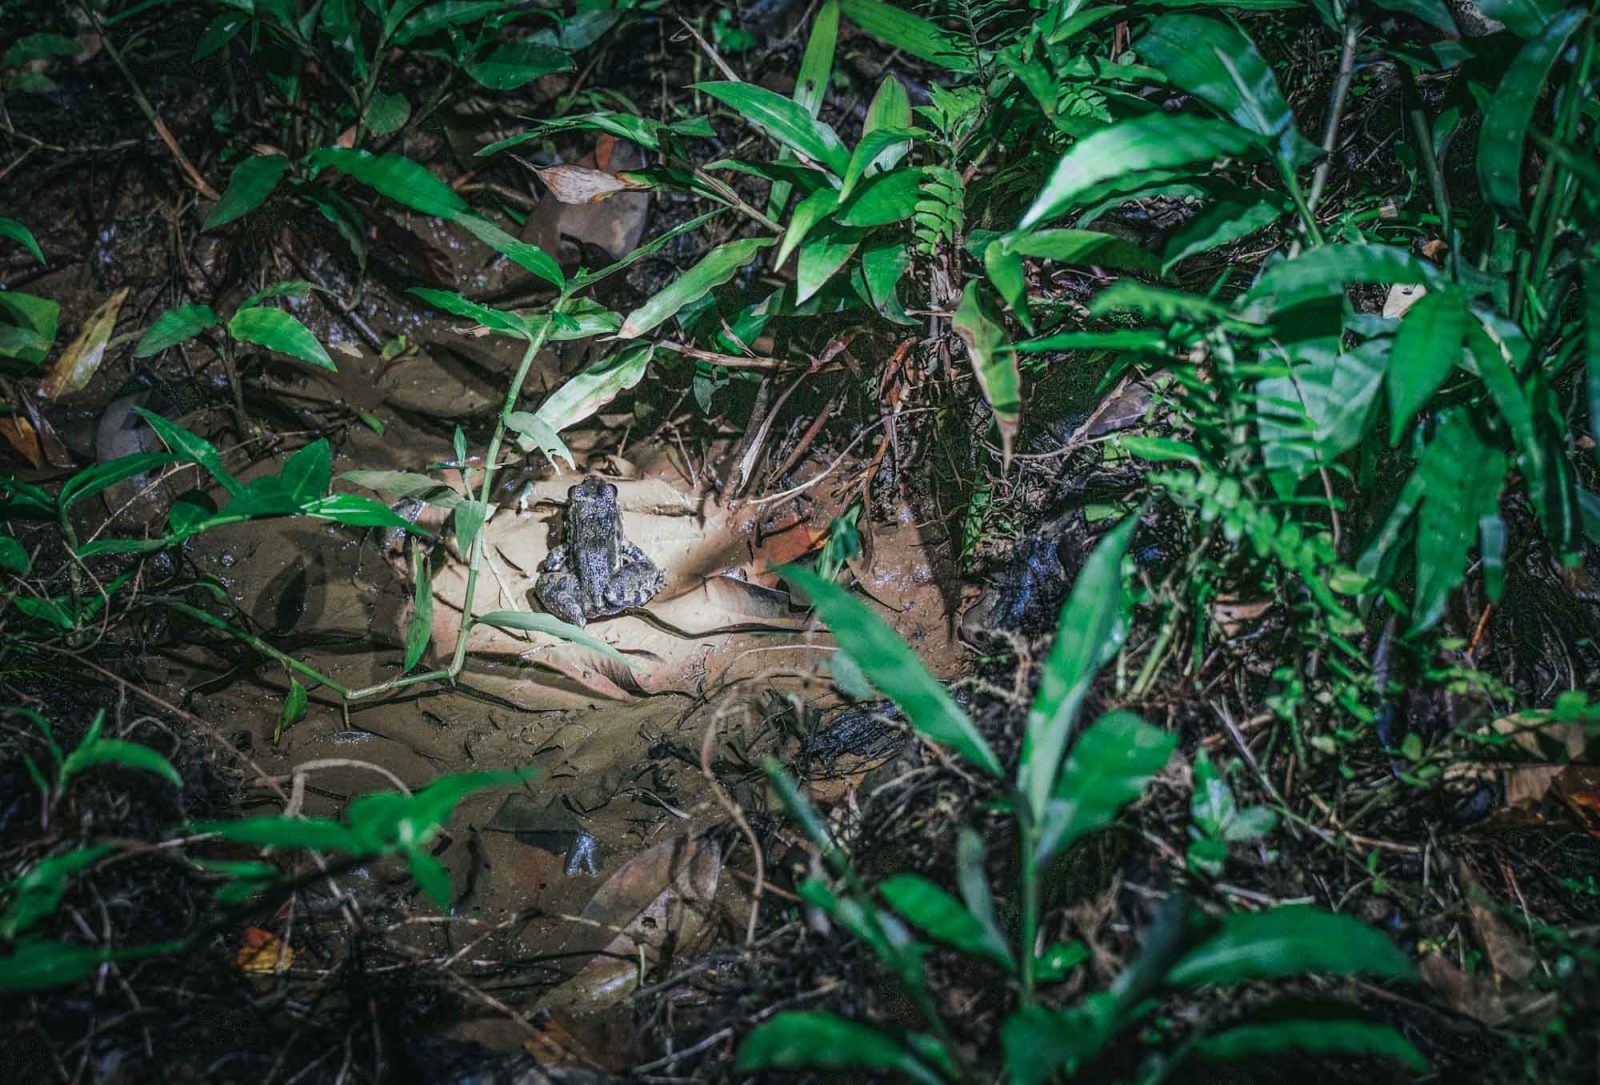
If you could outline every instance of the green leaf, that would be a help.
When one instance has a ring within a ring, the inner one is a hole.
[[[451,314],[472,320],[494,331],[526,340],[532,338],[533,332],[528,321],[514,313],[473,302],[452,291],[415,287],[407,291],[429,304]]]
[[[1454,288],[1430,292],[1416,301],[1404,316],[1393,346],[1388,369],[1388,383],[1392,442],[1397,443],[1412,418],[1435,393],[1455,366],[1461,362],[1468,318],[1466,298]]]
[[[184,460],[200,465],[225,489],[234,495],[244,488],[227,470],[217,449],[209,442],[167,418],[141,407],[135,407],[134,411],[156,434],[171,452]]]
[[[1153,113],[1102,129],[1075,143],[1062,157],[1038,196],[1020,222],[1024,229],[1055,217],[1075,206],[1099,184],[1138,171],[1202,164],[1259,150],[1262,138],[1231,123],[1189,116]]]
[[[188,832],[196,834],[214,833],[226,840],[261,847],[300,848],[324,851],[361,851],[361,840],[350,828],[330,819],[320,818],[254,817],[220,821],[203,821],[185,826]]]
[[[964,343],[981,391],[992,412],[1000,435],[1004,461],[1009,461],[1012,443],[1020,422],[1022,402],[1021,377],[1016,353],[1011,347],[1003,327],[988,312],[981,284],[976,279],[968,281],[951,326]]]
[[[41,264],[47,263],[43,253],[34,236],[28,228],[16,220],[0,216],[0,237],[8,238],[22,244],[34,257]]]
[[[386,505],[365,496],[347,493],[332,493],[325,496],[299,505],[298,511],[302,514],[357,527],[399,528],[414,534],[423,534],[414,524],[400,516]]]
[[[221,323],[220,318],[209,306],[192,304],[178,307],[164,312],[143,335],[133,351],[136,358],[145,358],[193,338],[202,332]]]
[[[1025,233],[1006,244],[1008,250],[1022,256],[1046,259],[1065,264],[1094,265],[1130,270],[1155,272],[1159,270],[1159,261],[1155,254],[1133,243],[1112,235],[1090,230],[1072,229],[1041,229]]]
[[[93,742],[86,741],[73,750],[61,767],[61,778],[65,781],[96,765],[111,764],[148,771],[161,777],[177,787],[182,787],[182,778],[167,759],[148,747],[136,743],[114,739],[97,739]]]
[[[1527,42],[1512,63],[1484,113],[1477,158],[1478,181],[1485,200],[1510,221],[1523,222],[1521,179],[1524,144],[1533,125],[1533,116],[1543,88],[1553,68],[1584,16],[1581,8],[1573,7],[1552,19],[1533,39]]]
[[[834,212],[838,205],[838,192],[831,188],[824,187],[816,190],[799,201],[790,213],[788,224],[780,244],[774,266],[781,266],[802,242],[813,228]]]
[[[729,280],[742,268],[751,263],[759,252],[773,244],[772,238],[748,238],[725,243],[715,248],[696,264],[627,315],[617,335],[620,339],[637,338],[675,315],[683,308]]]
[[[860,235],[858,231],[828,226],[819,231],[801,246],[796,268],[796,283],[795,304],[802,304],[816,294],[849,260],[859,247]]]
[[[0,940],[11,941],[29,929],[40,920],[54,914],[71,876],[86,869],[113,849],[110,844],[99,844],[77,849],[36,862],[17,880],[0,886],[0,890],[9,896],[9,902],[0,917]]]
[[[545,75],[572,69],[572,60],[563,50],[525,40],[500,42],[481,59],[469,62],[464,66],[467,73],[481,85],[494,90],[513,90]]]
[[[403,93],[392,93],[376,92],[368,103],[364,117],[365,128],[374,138],[382,138],[392,134],[404,126],[411,116],[410,102]]]
[[[326,438],[320,438],[291,455],[280,472],[280,478],[289,495],[298,502],[305,502],[326,495],[331,482],[332,466],[331,446]]]
[[[997,932],[987,927],[953,896],[919,875],[905,874],[886,879],[879,888],[885,900],[906,919],[932,937],[970,955],[984,958],[1009,970],[1013,967],[1011,954],[1004,940],[997,938]]]
[[[857,186],[849,201],[837,213],[836,218],[841,224],[857,227],[868,227],[892,224],[910,218],[916,210],[927,175],[923,170],[911,167],[904,167],[870,177]]]
[[[1587,398],[1589,433],[1596,443],[1596,455],[1600,458],[1600,262],[1591,261],[1584,269],[1584,336],[1586,361]]]
[[[0,991],[33,991],[70,984],[91,974],[109,958],[108,952],[92,946],[29,939],[17,945],[12,953],[0,958]]]
[[[324,147],[313,151],[306,159],[312,169],[333,168],[376,190],[381,194],[422,214],[452,219],[468,211],[468,206],[463,199],[422,165],[399,155],[374,155],[367,151],[350,148]]]
[[[290,166],[289,159],[281,153],[251,157],[240,162],[233,170],[228,185],[202,226],[202,230],[211,230],[233,221],[260,206],[275,189]]]
[[[870,175],[870,171],[890,170],[910,150],[912,133],[909,127],[881,128],[864,133],[862,139],[852,151],[837,195],[840,202],[847,200],[861,180]],[[884,82],[884,87],[899,87],[892,77]],[[905,93],[902,87],[898,93],[903,100]]]
[[[513,237],[489,220],[477,215],[462,212],[454,215],[452,219],[481,241],[528,271],[560,289],[565,286],[565,278],[556,260],[537,246]]]
[[[1503,23],[1517,36],[1525,39],[1537,36],[1565,7],[1563,0],[1480,0],[1479,6],[1484,15]]]
[[[977,61],[968,42],[940,28],[927,20],[880,0],[842,0],[844,14],[861,30],[914,57],[959,73],[971,73],[977,71]]]
[[[1176,736],[1153,727],[1131,713],[1121,711],[1104,714],[1081,733],[1068,754],[1039,823],[1036,859],[1041,864],[1084,836],[1110,826],[1121,808],[1139,797],[1150,779],[1166,765],[1176,744]]]
[[[1204,1058],[1231,1060],[1296,1051],[1318,1057],[1332,1055],[1378,1055],[1396,1058],[1419,1071],[1428,1070],[1428,1062],[1417,1048],[1391,1027],[1373,1022],[1348,1019],[1317,1019],[1313,1018],[1241,1025],[1201,1039],[1195,1047],[1195,1053]]]
[[[696,83],[696,88],[728,106],[775,141],[840,176],[847,170],[850,153],[831,127],[813,117],[803,105],[758,85],[731,81]]]
[[[1167,244],[1161,270],[1165,274],[1187,257],[1211,250],[1265,228],[1279,219],[1287,209],[1280,197],[1267,191],[1238,189],[1237,194],[1209,200],[1205,208],[1175,233]]]
[[[893,630],[870,610],[841,587],[797,566],[787,565],[777,571],[806,594],[834,634],[840,646],[872,684],[898,705],[913,728],[932,740],[946,744],[964,758],[995,776],[1002,772],[999,760],[972,722]]]
[[[739,1049],[737,1067],[742,1073],[766,1069],[873,1070],[893,1070],[927,1085],[937,1085],[942,1079],[891,1036],[876,1028],[826,1012],[785,1012],[758,1026],[746,1038]]]
[[[1423,284],[1435,289],[1448,285],[1439,269],[1424,259],[1400,248],[1367,243],[1346,244],[1329,244],[1309,249],[1296,257],[1275,262],[1264,269],[1245,297],[1251,302],[1272,302],[1279,310],[1315,298],[1336,295],[1357,284]]]
[[[327,352],[308,328],[296,318],[280,309],[262,306],[239,309],[228,323],[229,334],[235,339],[267,348],[293,357],[330,371],[338,371]]]
[[[834,60],[840,17],[839,0],[826,0],[813,19],[805,51],[802,58],[792,98],[814,118],[818,115],[828,87]]]
[[[402,673],[409,673],[421,659],[431,639],[433,614],[432,571],[428,555],[419,547],[412,547],[414,575],[413,611],[408,627]]]
[[[31,567],[31,558],[26,548],[16,539],[9,535],[2,535],[0,539],[0,572],[25,576]]]
[[[308,689],[291,675],[289,687],[280,710],[273,737],[274,746],[280,742],[283,732],[302,721],[307,715],[309,700]]]
[[[132,454],[98,464],[77,473],[62,486],[57,499],[59,507],[64,510],[75,504],[127,479],[136,477],[154,469],[180,461],[180,457],[171,453],[146,452]]]
[[[1069,1010],[1055,1010],[1037,1006],[1024,1007],[1012,1013],[1002,1024],[1001,1038],[1012,1085],[1038,1085],[1056,1079],[1058,1068],[1074,1077],[1079,1067],[1101,1052],[1120,1026],[1118,1006],[1110,992],[1100,991],[1091,995],[1078,1006]]]
[[[376,491],[415,498],[433,506],[449,509],[458,506],[463,500],[462,496],[439,480],[426,475],[400,471],[356,470],[341,473],[341,479]]]
[[[4,55],[4,65],[11,67],[21,67],[34,60],[75,55],[84,50],[74,38],[51,32],[38,32],[17,37],[8,47]]]
[[[1443,614],[1450,592],[1463,582],[1472,545],[1477,539],[1480,519],[1497,514],[1506,467],[1502,453],[1483,444],[1463,416],[1454,416],[1441,427],[1425,451],[1416,473],[1424,480],[1424,494],[1418,514],[1416,599],[1413,607],[1412,632],[1421,632],[1436,623]]]
[[[531,416],[526,412],[514,412],[507,416],[507,425],[517,436],[519,446],[527,453],[538,447],[554,462],[557,455],[563,455],[571,465],[571,458],[558,436],[561,431],[590,417],[623,392],[636,386],[644,375],[653,356],[654,347],[647,343],[628,343],[571,377],[550,395]]]
[[[21,291],[0,291],[0,339],[0,356],[14,359],[26,369],[44,361],[56,336],[60,305],[55,301],[20,292]],[[0,373],[10,372],[8,368],[0,368]]]
[[[1244,32],[1220,20],[1188,14],[1165,14],[1154,20],[1146,34],[1135,45],[1140,57],[1162,72],[1172,84],[1205,101],[1236,124],[1275,143],[1282,163],[1289,171],[1315,157],[1317,150],[1301,137],[1274,74]]]
[[[1398,979],[1414,978],[1414,969],[1409,959],[1382,933],[1350,917],[1295,904],[1260,912],[1233,912],[1225,916],[1218,931],[1179,959],[1168,974],[1169,982],[1179,985],[1230,985],[1256,979],[1313,973],[1328,974],[1361,974]]]
[[[1102,666],[1116,655],[1125,634],[1124,617],[1125,606],[1121,562],[1138,523],[1138,515],[1130,516],[1100,540],[1084,564],[1058,619],[1056,638],[1042,672],[1038,691],[1029,711],[1017,776],[1017,787],[1025,797],[1036,820],[1042,817],[1055,784],[1068,737],[1093,678]]]
[[[571,642],[598,653],[630,670],[632,665],[628,658],[615,648],[579,627],[563,621],[547,613],[531,611],[495,611],[477,617],[473,624],[483,624],[503,629],[538,632]]]

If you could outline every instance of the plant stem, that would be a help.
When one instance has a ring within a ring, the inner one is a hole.
[[[1022,1005],[1029,1008],[1034,1004],[1036,980],[1036,946],[1039,922],[1039,893],[1037,859],[1038,833],[1023,797],[1018,795],[1020,827],[1021,903],[1021,936],[1019,949]]]
[[[1352,79],[1356,50],[1362,29],[1359,18],[1351,13],[1346,20],[1338,74],[1330,96],[1330,104],[1321,144],[1324,156],[1315,171],[1307,201],[1307,209],[1314,212],[1323,194],[1333,164],[1332,157],[1337,144],[1339,130]]]

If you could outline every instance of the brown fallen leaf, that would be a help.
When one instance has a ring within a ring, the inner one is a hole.
[[[275,974],[287,971],[292,965],[296,953],[289,945],[269,932],[255,927],[245,929],[236,957],[237,967],[242,971],[254,974]]]
[[[129,287],[122,287],[110,296],[88,319],[79,333],[58,359],[41,383],[40,395],[53,400],[81,391],[92,379],[100,367],[121,309],[129,293]]]
[[[1472,870],[1462,863],[1459,876],[1474,932],[1483,949],[1493,977],[1497,984],[1507,980],[1522,980],[1532,973],[1538,962],[1537,956],[1529,945],[1503,918]]]
[[[648,189],[649,185],[635,180],[626,174],[614,174],[601,170],[574,165],[557,165],[535,170],[554,198],[564,204],[582,204],[598,202],[618,192]]]

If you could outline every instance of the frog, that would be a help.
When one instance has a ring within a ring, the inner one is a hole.
[[[551,549],[541,565],[533,593],[544,610],[561,620],[580,627],[593,619],[609,617],[648,603],[663,587],[665,573],[623,533],[616,486],[592,474],[568,490],[563,542]]]

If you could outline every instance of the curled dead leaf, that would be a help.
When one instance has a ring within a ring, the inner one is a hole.
[[[242,971],[253,974],[276,974],[288,971],[292,965],[295,955],[293,948],[271,933],[259,928],[251,927],[245,929],[236,956],[237,967]]]
[[[41,383],[40,395],[53,400],[82,390],[92,379],[103,361],[106,349],[122,307],[129,293],[129,288],[123,287],[115,292],[90,316],[77,336],[59,358]]]
[[[538,175],[556,200],[564,204],[583,204],[597,202],[618,192],[648,189],[648,185],[633,179],[628,174],[614,174],[601,170],[572,165],[557,165],[537,170]]]

